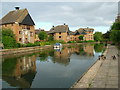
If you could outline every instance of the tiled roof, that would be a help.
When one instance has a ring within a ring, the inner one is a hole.
[[[35,34],[38,34],[42,31],[46,32],[48,35],[49,31],[42,30],[40,29],[36,29],[35,32]]]
[[[69,34],[71,35],[75,35],[75,32],[70,31]]]
[[[85,33],[89,31],[92,32],[95,30],[92,28],[78,28],[80,29],[76,30],[75,35],[86,34],[88,33]]]
[[[0,20],[0,24],[6,24],[18,22],[18,23],[22,24],[22,23],[31,25],[35,25],[32,19],[29,14],[27,9],[19,9],[21,10],[17,10],[11,11]],[[29,21],[29,22],[28,23],[28,21]]]
[[[82,32],[83,31],[87,32],[85,31],[94,31],[94,29],[92,28],[80,28],[76,31]]]
[[[68,25],[61,25],[51,28],[49,33],[59,33],[59,32],[63,33],[69,31],[69,29]]]

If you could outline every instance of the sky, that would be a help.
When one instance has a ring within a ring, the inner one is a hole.
[[[99,31],[104,33],[109,30],[111,25],[113,24],[118,13],[118,3],[116,2],[2,2],[2,16],[0,16],[1,19],[4,15],[5,15],[10,11],[15,10],[14,8],[15,6],[19,6],[21,10],[22,9],[27,8],[31,16],[35,23],[35,28],[37,29],[39,28],[44,29],[47,31],[51,29],[53,25],[55,26],[59,25],[63,25],[65,23],[68,25],[71,31],[74,31],[80,28],[85,28],[87,27],[94,28],[94,32]]]

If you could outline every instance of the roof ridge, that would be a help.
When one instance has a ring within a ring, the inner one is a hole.
[[[18,22],[22,22],[26,16],[26,15],[24,16],[24,14],[26,14],[26,13],[24,13],[26,10],[28,15],[29,14],[28,11],[26,8],[21,10],[23,10],[23,14],[20,15],[19,18],[16,21]],[[24,18],[22,18],[24,16]],[[22,18],[22,20],[20,18]]]

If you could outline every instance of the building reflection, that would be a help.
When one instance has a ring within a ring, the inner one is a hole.
[[[62,50],[58,50],[60,49],[54,51],[54,55],[53,62],[56,63],[62,64],[66,66],[67,65],[70,63],[70,56],[73,54],[82,55],[83,56],[87,56],[91,57],[94,56],[94,45],[77,45],[75,46],[71,46],[65,47],[64,46]]]
[[[57,49],[59,50],[55,50],[53,60],[54,63],[57,63],[65,65],[65,66],[69,64],[70,60],[70,55],[69,48],[65,47],[63,47],[65,48],[61,50]]]
[[[16,87],[25,88],[30,88],[31,85],[36,73],[36,56],[34,55],[32,56],[25,56],[18,58],[12,58],[8,60],[7,59],[3,61],[2,66],[2,72],[3,70],[2,75],[3,80],[4,80],[12,86]],[[7,68],[6,66],[7,64]]]
[[[83,47],[84,51],[85,53],[86,51],[86,55],[90,56],[94,56],[94,45],[85,44]]]
[[[9,57],[3,58],[4,60],[2,62],[2,79],[7,82],[7,83],[11,85],[10,86],[22,88],[30,88],[32,84],[34,78],[36,74],[36,59],[41,61],[42,62],[47,62],[49,61],[48,58],[52,61],[54,63],[60,64],[65,66],[69,65],[70,61],[70,56],[75,54],[81,56],[90,57],[94,56],[94,46],[92,45],[78,45],[74,46],[74,45],[72,46],[67,46],[62,48],[64,49],[58,50],[53,50],[53,48],[49,50],[39,51],[39,52],[28,56],[28,55],[23,56],[19,56]],[[48,57],[53,57],[51,58]]]

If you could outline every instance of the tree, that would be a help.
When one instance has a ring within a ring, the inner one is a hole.
[[[41,31],[38,35],[38,36],[40,40],[44,40],[47,39],[47,33],[43,31]]]
[[[50,35],[48,38],[49,41],[53,41],[54,39],[54,37]]]
[[[81,35],[77,38],[79,38],[79,40],[83,40],[83,37],[85,36]]]
[[[107,31],[104,35],[103,33],[103,39],[106,40],[110,40],[110,35],[111,31]]]
[[[103,40],[102,33],[103,32],[95,32],[94,36],[94,40],[97,41],[102,41]]]
[[[12,30],[10,29],[2,29],[2,42],[4,46],[4,48],[13,48],[17,47],[17,43],[15,39],[15,36]]]
[[[120,43],[120,22],[115,22],[111,27],[111,32],[110,36],[112,41],[116,43]]]

